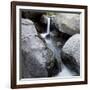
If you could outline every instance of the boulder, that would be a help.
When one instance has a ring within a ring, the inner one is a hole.
[[[21,78],[31,78],[46,77],[50,77],[58,73],[59,70],[57,65],[57,61],[54,56],[52,52],[48,47],[47,49],[46,43],[42,40],[44,39],[41,39],[37,32],[33,23],[33,22],[26,19],[22,19],[21,22],[21,71],[22,75],[21,73]]]
[[[48,16],[46,15],[42,15],[42,17],[40,19],[41,22],[45,24],[47,24],[48,20]]]
[[[72,36],[72,37],[67,40],[62,49],[61,56],[63,63],[73,71],[77,73],[79,76],[80,72],[80,34],[76,34]]]
[[[25,38],[26,37],[38,35],[38,34],[34,25],[34,24],[31,20],[27,19],[21,19],[21,35],[22,37],[20,38]]]
[[[52,17],[54,18],[52,19],[54,24],[55,24],[56,28],[58,28],[59,31],[62,32],[66,33],[70,35],[74,35],[75,34],[80,33],[80,14],[75,14],[71,13],[73,14],[67,13],[57,13],[56,16]]]

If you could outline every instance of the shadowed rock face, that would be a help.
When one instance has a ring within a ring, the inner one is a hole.
[[[77,35],[73,35],[70,39],[69,37],[69,41],[68,39],[62,49],[62,53],[61,54],[62,60],[66,66],[67,66],[72,70],[76,72],[78,74],[80,74],[80,34],[75,34]]]
[[[45,12],[34,11],[30,10],[32,11],[28,10],[23,11],[25,10],[23,10],[21,14],[22,18],[29,19],[33,21],[38,21],[40,19],[43,14],[45,14]]]
[[[21,60],[21,78],[30,78],[45,77],[49,77],[53,76],[59,72],[59,67],[58,69],[57,61],[54,56],[52,51],[48,48],[47,48],[46,44],[39,36],[37,32],[33,22],[31,20],[25,19],[21,19],[21,45],[20,43],[21,47],[21,58],[20,56]]]

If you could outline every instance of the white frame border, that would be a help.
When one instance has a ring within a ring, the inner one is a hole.
[[[84,39],[85,35],[84,37],[85,30],[83,29],[85,28],[84,23],[85,22],[84,19],[85,18],[84,13],[85,13],[84,9],[78,9],[72,8],[74,9],[70,8],[60,8],[46,7],[29,6],[18,6],[17,4],[16,9],[16,44],[17,42],[16,47],[16,52],[17,50],[16,55],[16,73],[17,73],[16,77],[16,81],[17,85],[30,84],[35,84],[39,83],[37,84],[44,83],[49,83],[60,82],[58,83],[63,82],[72,82],[79,81],[83,81],[85,80],[84,76],[85,78],[84,74],[85,70],[84,72],[85,65],[84,67],[84,51],[85,53],[84,48],[84,41],[85,43]],[[21,9],[26,9],[41,10],[45,10],[50,11],[48,10],[53,11],[65,11],[70,12],[68,11],[73,12],[81,12],[80,19],[80,33],[81,37],[80,40],[81,38],[80,45],[80,64],[81,62],[80,68],[81,66],[80,72],[80,76],[74,76],[67,78],[46,78],[32,79],[23,79],[19,80],[20,76],[19,78],[20,74],[19,76],[19,69],[20,71],[19,66],[19,47],[20,49],[19,44],[19,39],[20,35],[19,37],[20,33],[20,21],[19,12],[20,14],[19,10]]]

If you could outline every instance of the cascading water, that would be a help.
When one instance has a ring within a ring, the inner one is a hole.
[[[50,34],[50,17],[48,17],[47,22],[48,20],[47,27],[47,35]]]
[[[54,40],[52,39],[56,37],[51,38],[53,37],[52,36],[50,37],[50,17],[47,17],[47,28],[46,33],[41,34],[41,36],[46,42],[48,48],[51,49],[54,54],[56,58],[57,59],[62,58],[60,56],[61,48],[59,47],[58,49],[57,44],[57,40]],[[67,76],[71,76],[75,73],[69,71],[65,65],[63,65],[62,64],[63,68],[62,72],[58,73],[59,74],[55,77],[63,77]],[[60,38],[59,38],[59,42],[63,43],[60,41]],[[48,36],[49,38],[47,38]],[[58,39],[58,38],[57,37],[57,39]]]
[[[46,33],[41,34],[42,38],[47,38],[45,37],[50,36],[50,17],[47,17],[47,28]]]

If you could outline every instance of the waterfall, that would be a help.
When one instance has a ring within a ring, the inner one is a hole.
[[[47,17],[47,23],[46,32],[41,34],[41,37],[44,38],[44,39],[46,43],[48,48],[52,51],[55,56],[56,59],[59,60],[61,59],[61,55],[60,57],[61,51],[61,47],[57,47],[57,43],[58,41],[61,42],[62,44],[62,40],[60,38],[62,37],[56,37],[54,40],[51,36],[50,38],[50,18],[52,17]],[[75,76],[75,73],[70,71],[64,64],[62,64],[63,68],[61,69],[64,69],[55,76],[56,77],[62,78],[65,77],[65,78],[71,76],[69,77],[74,76]],[[48,38],[47,39],[47,37],[48,37]],[[61,41],[59,41],[59,40],[60,40]]]
[[[50,17],[48,17],[47,22],[47,35],[50,34]]]
[[[47,17],[47,28],[46,33],[43,33],[41,34],[42,38],[50,37],[50,17]]]

